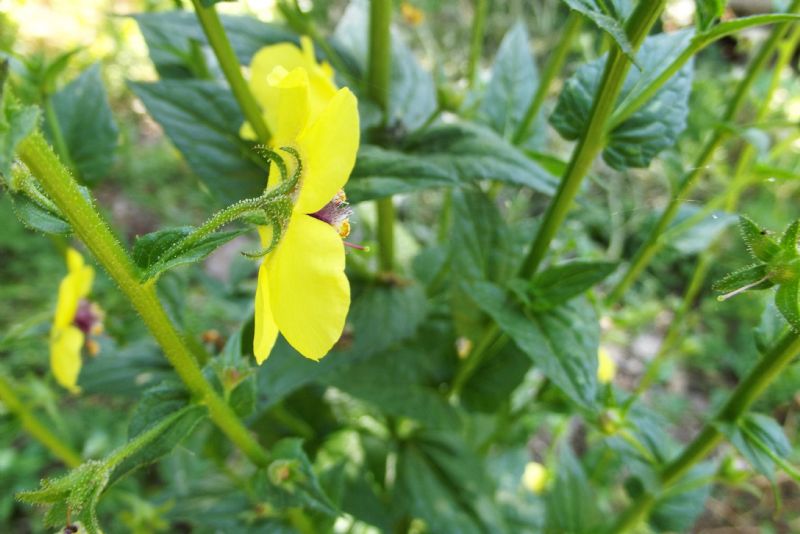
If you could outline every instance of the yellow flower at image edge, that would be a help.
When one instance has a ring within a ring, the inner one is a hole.
[[[359,121],[356,97],[347,88],[335,90],[330,69],[317,65],[312,56],[290,45],[282,44],[265,48],[258,52],[251,67],[251,86],[261,105],[273,136],[269,144],[276,150],[288,146],[297,151],[302,169],[290,217],[277,245],[265,258],[260,268],[255,303],[254,353],[259,364],[269,356],[279,333],[303,356],[316,360],[322,358],[341,337],[350,303],[350,286],[345,274],[345,256],[343,239],[349,230],[349,211],[342,190],[354,165],[359,142]],[[272,229],[260,228],[261,237],[266,247],[272,240]],[[278,169],[273,164],[268,182],[274,186],[280,179]],[[286,162],[291,176],[294,164],[289,157]]]
[[[81,366],[81,350],[89,333],[99,327],[99,313],[86,299],[90,291],[94,277],[94,271],[91,266],[86,265],[82,256],[76,250],[69,248],[66,254],[68,273],[60,283],[57,304],[50,336],[50,362],[52,371],[58,383],[73,393],[79,392],[77,381]]]

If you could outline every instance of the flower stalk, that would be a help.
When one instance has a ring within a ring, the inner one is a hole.
[[[192,353],[171,321],[159,300],[153,284],[140,284],[137,269],[97,210],[80,192],[78,185],[61,163],[38,131],[24,139],[18,147],[18,155],[64,215],[77,235],[106,270],[140,315],[181,379],[193,395],[208,408],[210,418],[243,452],[257,466],[266,466],[270,455],[258,443],[228,405],[205,379]]]
[[[733,96],[729,102],[713,133],[700,152],[690,170],[685,173],[677,188],[673,193],[668,205],[642,245],[637,252],[623,277],[608,295],[606,302],[609,306],[618,302],[656,254],[666,243],[662,235],[667,229],[677,214],[682,202],[690,193],[705,170],[717,149],[731,134],[729,125],[735,118],[742,106],[748,93],[758,75],[767,64],[790,26],[791,22],[783,22],[775,26],[767,40],[763,43],[758,52],[749,65],[744,77],[739,83]],[[788,11],[795,14],[800,8],[800,0],[794,0]]]
[[[50,429],[30,410],[29,406],[18,397],[9,379],[0,373],[0,399],[7,409],[18,417],[25,431],[38,441],[67,466],[73,468],[81,464],[82,460],[79,454],[66,444],[64,440],[52,433]]]
[[[391,71],[391,32],[392,0],[372,0],[370,4],[369,35],[369,51],[367,81],[368,92],[372,100],[382,109],[384,127],[389,123],[389,102]],[[392,272],[394,265],[394,227],[395,211],[391,197],[377,200],[377,229],[379,261],[380,272]]]
[[[467,66],[467,81],[470,88],[473,88],[477,82],[479,64],[482,54],[486,22],[488,11],[488,0],[475,0],[474,13],[471,38],[469,58]]]
[[[204,7],[199,0],[192,0],[196,15],[211,46],[219,62],[220,66],[243,113],[247,122],[251,125],[259,140],[265,144],[269,142],[271,134],[260,109],[241,72],[241,67],[214,6]]]

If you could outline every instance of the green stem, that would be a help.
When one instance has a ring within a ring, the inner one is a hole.
[[[227,35],[214,6],[204,7],[199,0],[192,0],[196,15],[213,50],[222,70],[241,109],[246,120],[251,126],[262,143],[267,144],[271,138],[271,134],[258,104],[250,90],[242,74],[240,65],[229,41]]]
[[[492,323],[463,363],[458,369],[452,383],[450,394],[455,397],[460,393],[466,383],[489,354],[497,352],[491,348],[496,346],[496,344],[507,338],[502,335],[500,329],[496,323]]]
[[[664,467],[660,474],[660,486],[664,490],[675,483],[695,464],[706,456],[721,441],[722,436],[716,427],[715,422],[733,423],[739,418],[794,358],[800,351],[800,336],[791,332],[783,336],[749,373],[734,391],[729,399],[712,421],[706,424],[698,436],[686,447],[681,455]],[[631,530],[644,520],[658,499],[658,495],[646,491],[632,503],[609,532],[622,533]]]
[[[562,68],[566,58],[573,44],[574,38],[579,34],[583,20],[581,15],[576,11],[571,11],[563,27],[560,31],[560,36],[555,48],[550,54],[535,93],[527,109],[523,118],[512,139],[514,144],[520,144],[525,140],[531,125],[539,113],[553,81]]]
[[[187,406],[177,411],[172,412],[157,423],[145,431],[138,434],[132,439],[122,446],[111,452],[104,460],[107,467],[113,468],[126,459],[149,444],[160,436],[192,407],[193,406]]]
[[[54,107],[52,103],[52,99],[50,95],[43,95],[43,102],[44,112],[46,122],[52,137],[53,145],[57,154],[67,168],[77,174],[77,170],[71,157],[69,151],[63,132]]]
[[[474,88],[477,81],[478,68],[482,54],[488,8],[488,0],[475,0],[475,9],[472,28],[470,49],[467,67],[467,80],[469,88]]]
[[[11,383],[6,377],[0,374],[0,399],[7,409],[18,417],[22,426],[29,434],[43,445],[55,456],[70,468],[74,468],[82,463],[81,457],[59,437],[53,434],[49,428],[37,418],[35,414],[29,409],[29,405],[25,403],[17,396]]]
[[[620,299],[638,277],[653,257],[663,246],[666,242],[662,235],[672,222],[682,203],[693,189],[697,181],[704,173],[706,167],[717,149],[730,134],[730,122],[734,120],[757,76],[768,62],[789,26],[789,21],[775,26],[769,37],[763,44],[749,65],[744,77],[739,83],[735,92],[717,126],[709,139],[705,144],[690,170],[684,175],[677,189],[673,194],[668,205],[642,245],[638,250],[624,275],[607,297],[607,305],[612,305]],[[790,8],[791,11],[796,11],[800,5],[800,0],[794,0]]]
[[[369,47],[368,70],[368,89],[370,97],[383,110],[383,124],[387,125],[389,118],[389,102],[391,71],[391,32],[392,0],[371,0],[370,8]],[[394,265],[394,207],[391,197],[377,200],[377,233],[379,249],[379,267],[382,272],[392,272]]]
[[[34,133],[20,143],[18,150],[19,156],[68,220],[77,236],[81,239],[130,301],[141,317],[181,379],[192,393],[208,407],[210,418],[247,456],[255,465],[264,466],[268,463],[269,455],[257,442],[228,405],[205,379],[195,359],[170,320],[159,300],[153,285],[143,285],[139,283],[137,269],[94,206],[83,196],[78,186],[39,133]]]
[[[610,52],[606,64],[604,73],[584,130],[574,151],[555,197],[547,209],[531,249],[524,262],[521,271],[521,276],[527,278],[534,275],[546,254],[551,242],[564,220],[582,183],[596,156],[606,142],[605,131],[607,121],[612,113],[619,94],[631,64],[630,59],[615,46]],[[666,0],[655,0],[648,2],[640,2],[626,25],[626,31],[634,50],[638,49],[663,10]]]

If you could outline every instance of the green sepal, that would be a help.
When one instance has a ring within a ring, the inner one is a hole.
[[[755,284],[760,280],[765,278],[769,272],[769,266],[765,264],[755,264],[727,275],[713,284],[712,289],[719,292],[728,293],[732,292],[749,285],[756,284],[748,289],[759,290],[767,289],[775,285],[771,279],[765,279],[761,283]]]
[[[780,245],[770,236],[768,231],[760,227],[750,219],[744,216],[740,216],[739,220],[739,224],[742,237],[750,253],[754,258],[764,262],[770,262],[781,250]]]
[[[775,303],[777,308],[789,323],[793,330],[800,331],[800,279],[795,279],[781,284],[775,295]]]
[[[798,251],[797,247],[800,240],[800,219],[799,219],[788,226],[782,235],[780,242],[780,246],[784,255],[791,257],[795,257],[798,256]]]

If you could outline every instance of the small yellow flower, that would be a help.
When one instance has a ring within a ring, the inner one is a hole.
[[[400,7],[402,16],[406,23],[412,26],[417,26],[424,21],[424,12],[412,4],[408,2],[402,2]]]
[[[525,488],[535,494],[539,494],[544,490],[548,480],[548,474],[546,469],[542,464],[535,462],[530,462],[526,464],[522,478],[522,483]]]
[[[66,255],[68,273],[61,282],[58,293],[58,299],[50,337],[50,365],[55,378],[61,385],[73,393],[79,392],[77,381],[81,366],[81,350],[84,344],[86,332],[82,329],[82,324],[76,324],[76,318],[80,308],[90,306],[85,299],[89,294],[94,277],[94,269],[85,263],[83,257],[74,249],[68,248]]]
[[[605,349],[601,347],[598,352],[598,361],[597,378],[600,383],[605,384],[611,383],[615,377],[616,373],[616,364],[612,357],[608,353]]]
[[[291,216],[277,244],[265,258],[260,268],[255,303],[254,353],[259,364],[268,357],[279,333],[303,356],[315,360],[322,358],[341,336],[350,304],[350,287],[344,272],[345,256],[342,238],[349,232],[349,212],[342,190],[354,165],[359,142],[359,121],[356,97],[347,88],[335,89],[331,67],[316,63],[310,41],[304,37],[302,50],[285,43],[264,48],[254,56],[250,83],[272,133],[271,148],[290,147],[297,151],[302,170],[296,191]],[[259,228],[265,247],[272,242],[272,228]],[[269,184],[274,185],[280,181],[279,170],[273,165],[270,172]],[[293,162],[286,161],[291,173]]]

